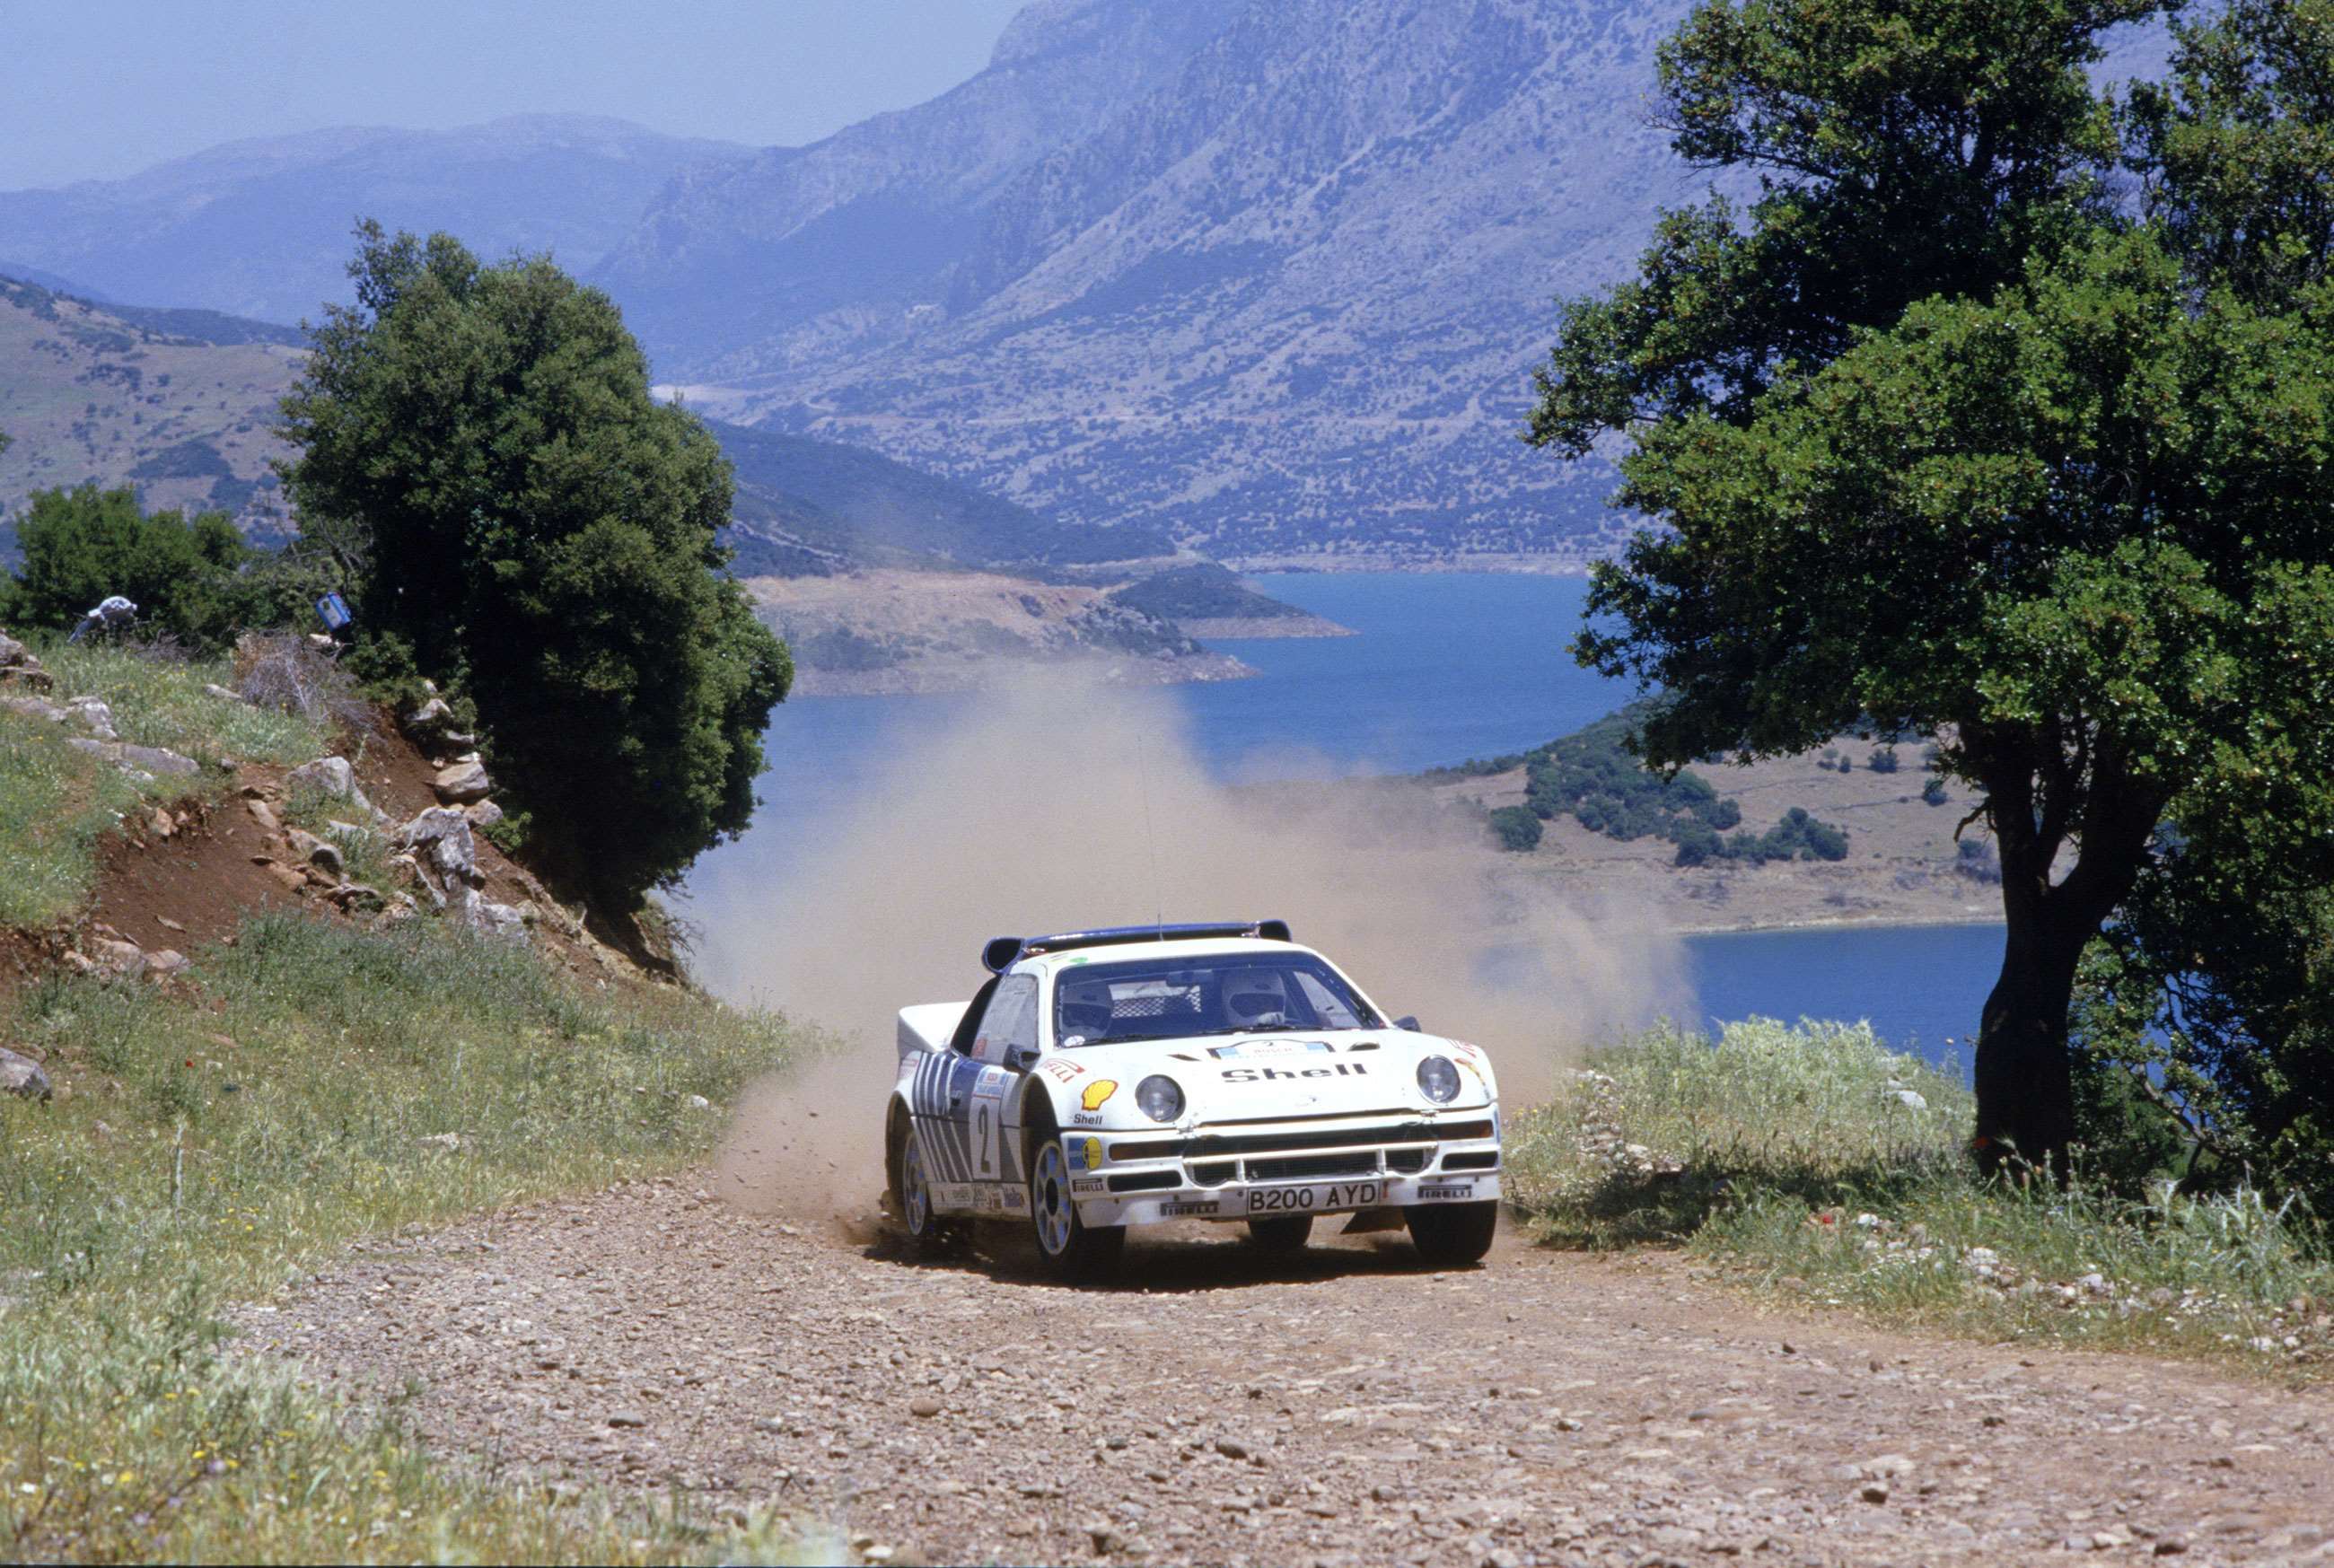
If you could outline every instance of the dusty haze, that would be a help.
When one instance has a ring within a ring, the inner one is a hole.
[[[1105,688],[1048,688],[990,694],[902,750],[903,765],[832,822],[789,875],[694,912],[719,932],[723,990],[834,1032],[834,1053],[749,1091],[720,1158],[720,1192],[732,1200],[809,1220],[872,1216],[882,1187],[882,1109],[895,1072],[895,1012],[905,1004],[968,998],[983,976],[978,949],[989,936],[1140,923],[1280,917],[1350,974],[1389,1015],[1417,1015],[1428,1031],[1473,1041],[1492,1051],[1508,1104],[1539,1099],[1567,1055],[1676,995],[1677,948],[1668,937],[1629,933],[1501,879],[1476,818],[1442,814],[1421,792],[1365,784],[1230,787],[1210,777],[1172,697]],[[1496,950],[1496,981],[1484,978],[1482,958]]]

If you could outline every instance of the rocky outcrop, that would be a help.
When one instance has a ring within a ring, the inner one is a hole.
[[[43,693],[53,689],[53,679],[35,656],[22,642],[0,631],[0,688],[13,687],[25,692]]]
[[[482,801],[492,792],[492,782],[481,760],[474,754],[456,760],[438,772],[433,781],[433,788],[440,800],[449,804],[467,804]]]
[[[357,781],[353,766],[346,758],[336,755],[322,758],[294,769],[284,778],[287,791],[312,789],[332,799],[346,800],[376,821],[387,821],[386,816],[365,795]]]
[[[393,840],[405,852],[393,862],[439,909],[448,911],[477,931],[524,939],[526,921],[521,910],[483,898],[485,878],[478,867],[471,822],[462,810],[441,805],[420,813],[397,831]]]
[[[0,1092],[28,1099],[47,1100],[53,1096],[53,1088],[49,1079],[39,1063],[13,1051],[0,1048]]]

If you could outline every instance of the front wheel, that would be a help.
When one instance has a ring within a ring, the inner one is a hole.
[[[1308,1214],[1249,1220],[1247,1222],[1251,1243],[1261,1250],[1278,1254],[1293,1253],[1300,1250],[1307,1244],[1315,1217]]]
[[[1411,1207],[1404,1213],[1415,1249],[1427,1263],[1442,1267],[1466,1266],[1481,1261],[1492,1245],[1498,1219],[1499,1201],[1490,1201]]]
[[[1029,1205],[1039,1258],[1047,1273],[1063,1279],[1095,1279],[1114,1270],[1124,1249],[1124,1227],[1091,1227],[1084,1223],[1070,1195],[1067,1162],[1059,1135],[1047,1133],[1030,1169]]]

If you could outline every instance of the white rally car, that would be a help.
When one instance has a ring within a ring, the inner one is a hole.
[[[1300,1248],[1318,1216],[1350,1213],[1349,1229],[1407,1227],[1421,1254],[1437,1264],[1473,1264],[1490,1249],[1498,1217],[1500,1159],[1497,1088],[1490,1063],[1479,1047],[1423,1034],[1413,1019],[1391,1020],[1324,957],[1292,941],[1282,921],[1145,927],[991,940],[982,953],[992,976],[970,1001],[909,1006],[899,1013],[899,1069],[887,1119],[887,1177],[892,1214],[920,1246],[950,1245],[971,1218],[1026,1221],[1048,1269],[1066,1275],[1102,1273],[1115,1262],[1128,1227],[1183,1218],[1246,1222],[1259,1246]]]

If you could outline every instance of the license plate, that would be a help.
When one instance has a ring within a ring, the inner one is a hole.
[[[1315,1185],[1311,1186],[1252,1188],[1247,1193],[1247,1212],[1252,1215],[1318,1213],[1373,1207],[1381,1201],[1382,1187],[1377,1181]]]

